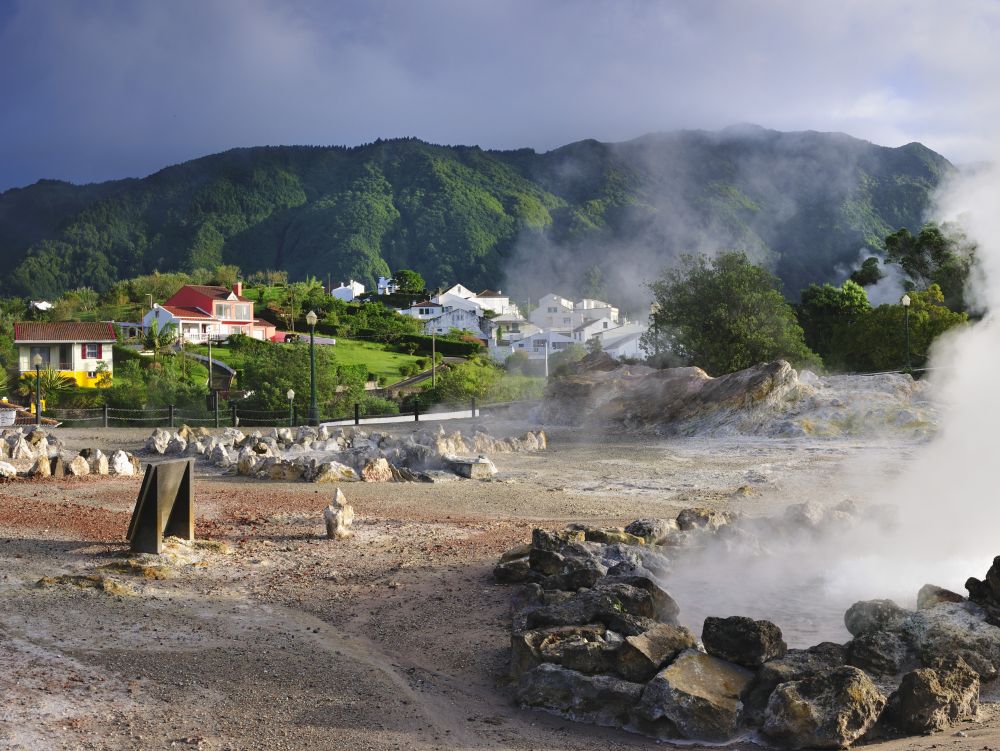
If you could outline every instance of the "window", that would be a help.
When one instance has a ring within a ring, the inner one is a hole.
[[[548,313],[557,313],[558,311],[558,307],[548,307],[547,310]]]
[[[85,359],[98,359],[100,356],[99,345],[95,343],[87,343],[84,348],[84,355]]]
[[[606,321],[604,322],[603,323],[603,328],[606,329],[608,328],[608,322]]]
[[[567,317],[564,317],[563,319],[563,323],[566,324],[570,324],[571,322],[571,318]]]
[[[36,355],[41,356],[41,369],[47,369],[50,362],[50,349],[47,345],[43,347],[31,347],[28,363],[29,370],[35,368],[34,362]]]

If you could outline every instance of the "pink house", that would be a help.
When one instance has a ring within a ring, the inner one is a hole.
[[[253,302],[242,296],[242,283],[237,282],[233,289],[221,286],[185,285],[163,304],[156,304],[143,318],[143,326],[148,329],[155,320],[160,329],[167,325],[174,325],[178,336],[193,342],[205,341],[210,338],[219,339],[238,333],[260,339],[270,339],[275,333],[275,325],[254,317]]]

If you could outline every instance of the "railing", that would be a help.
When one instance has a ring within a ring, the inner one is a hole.
[[[183,408],[170,405],[156,408],[132,409],[105,406],[92,408],[46,410],[43,416],[56,420],[65,427],[128,427],[143,428],[193,426],[216,427],[280,427],[307,424],[307,415],[296,406],[289,410],[253,410],[231,402],[227,407],[219,404],[217,408],[201,410],[189,407]],[[396,413],[365,413],[359,403],[354,403],[353,414],[343,415],[321,415],[317,422],[333,426],[445,420],[480,417],[484,409],[497,410],[531,402],[512,402],[480,406],[474,398],[465,403],[441,403],[425,406],[415,399],[409,410]]]

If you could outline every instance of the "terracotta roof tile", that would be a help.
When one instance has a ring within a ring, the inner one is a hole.
[[[14,327],[14,342],[97,342],[116,341],[113,324],[106,322],[15,322]]]

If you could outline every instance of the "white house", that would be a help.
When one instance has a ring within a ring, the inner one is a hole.
[[[394,294],[398,291],[398,287],[395,283],[392,278],[388,278],[380,276],[377,283],[377,294],[382,295]]]
[[[111,323],[45,322],[15,322],[14,327],[14,340],[18,353],[18,370],[23,375],[35,372],[35,358],[39,358],[39,369],[52,370],[72,379],[77,385],[83,387],[97,387],[105,370],[109,375],[113,369],[112,349],[116,339],[114,328]]]
[[[454,328],[468,333],[475,337],[485,341],[489,339],[489,335],[484,329],[490,328],[484,318],[473,311],[455,307],[445,307],[440,314],[435,317],[426,320],[424,326],[427,333],[447,334]]]
[[[585,298],[573,304],[573,309],[574,327],[579,326],[591,320],[596,320],[606,317],[616,324],[619,322],[619,309],[603,301],[587,298]]]
[[[592,338],[614,329],[619,328],[617,324],[606,316],[599,319],[585,322],[573,329],[572,337],[578,344],[585,344]]]
[[[525,352],[530,359],[542,359],[555,353],[561,351],[574,344],[574,340],[566,334],[550,330],[542,330],[524,337],[511,343],[511,352]]]
[[[476,302],[485,310],[490,310],[499,316],[510,315],[520,317],[520,311],[517,305],[510,301],[509,296],[503,295],[501,291],[495,291],[487,289],[478,293],[473,299]]]
[[[439,296],[450,295],[461,298],[468,299],[476,297],[476,293],[468,288],[461,284],[455,284],[450,288],[439,294]]]
[[[410,308],[399,311],[401,314],[408,315],[423,321],[429,320],[440,316],[444,310],[443,306],[438,303],[430,301],[421,301],[413,304]]]
[[[351,302],[361,295],[365,294],[365,289],[364,285],[352,279],[346,284],[342,284],[331,291],[331,295],[337,299],[347,302]]]
[[[646,358],[647,354],[642,348],[640,344],[641,337],[643,332],[639,331],[632,331],[617,336],[607,335],[601,338],[601,345],[604,352],[616,359],[628,358],[641,359]]]
[[[551,293],[541,297],[538,307],[530,314],[530,320],[542,329],[552,329],[569,333],[589,322],[607,318],[614,326],[620,323],[619,309],[601,300],[586,298],[576,302]]]
[[[540,298],[538,307],[532,311],[529,317],[530,321],[542,330],[555,330],[569,333],[574,328],[573,319],[574,303],[570,300],[554,294],[550,293]]]

